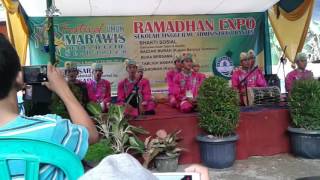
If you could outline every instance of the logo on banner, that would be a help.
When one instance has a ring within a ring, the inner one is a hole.
[[[231,74],[234,67],[233,62],[231,58],[227,56],[221,56],[223,57],[219,57],[215,59],[215,68],[218,73],[224,77],[229,78],[231,77]]]

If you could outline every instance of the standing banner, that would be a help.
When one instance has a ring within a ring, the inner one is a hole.
[[[173,67],[173,61],[176,56],[180,55],[184,52],[189,52],[193,54],[193,59],[201,64],[201,72],[211,76],[213,74],[222,76],[229,79],[232,71],[234,67],[239,65],[239,53],[253,48],[258,55],[257,62],[263,69],[264,63],[264,58],[263,54],[264,44],[264,18],[263,13],[248,13],[246,14],[212,15],[182,16],[145,16],[123,17],[60,17],[54,18],[54,22],[56,53],[57,58],[62,67],[65,61],[77,61],[80,65],[87,66],[94,62],[102,62],[104,65],[104,78],[113,82],[112,89],[116,90],[117,82],[126,76],[126,71],[123,63],[124,59],[129,58],[136,60],[138,64],[143,65],[145,73],[145,77],[149,78],[152,88],[154,92],[166,90],[165,75],[166,71]],[[45,25],[45,18],[30,18],[29,22],[31,37],[30,44],[31,60],[31,64],[47,64],[49,57],[47,52],[48,39],[46,35]]]

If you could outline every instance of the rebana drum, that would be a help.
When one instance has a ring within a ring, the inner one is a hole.
[[[272,86],[268,87],[249,87],[247,93],[248,91],[248,104],[245,96],[244,97],[244,101],[246,106],[264,105],[268,105],[275,104],[280,102],[280,97],[281,93],[280,89],[276,86]]]

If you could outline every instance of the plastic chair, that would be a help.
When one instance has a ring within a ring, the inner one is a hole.
[[[8,160],[22,160],[26,162],[26,166],[24,176],[25,180],[39,180],[39,164],[42,163],[49,164],[59,168],[64,172],[66,177],[70,180],[75,180],[79,178],[84,172],[83,167],[79,158],[72,152],[58,145],[42,141],[36,140],[23,139],[11,138],[0,138],[0,175],[1,179],[8,180],[12,179],[9,173]]]

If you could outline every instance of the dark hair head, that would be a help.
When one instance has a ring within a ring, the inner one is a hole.
[[[182,57],[180,56],[175,56],[174,60],[174,64],[178,63],[177,62],[181,63],[181,61]]]
[[[183,63],[187,61],[189,61],[193,62],[192,58],[186,58],[182,59],[181,63]]]
[[[185,61],[189,61],[193,62],[193,55],[190,53],[186,52],[182,54],[182,59],[181,63],[184,63]]]
[[[174,59],[174,64],[179,63],[177,62],[181,63],[181,59],[176,59],[175,61]]]
[[[13,86],[14,83],[18,73],[21,69],[19,58],[15,50],[10,43],[3,34],[0,33],[0,83],[1,87],[0,88],[0,100],[1,100],[8,96],[8,94]]]

